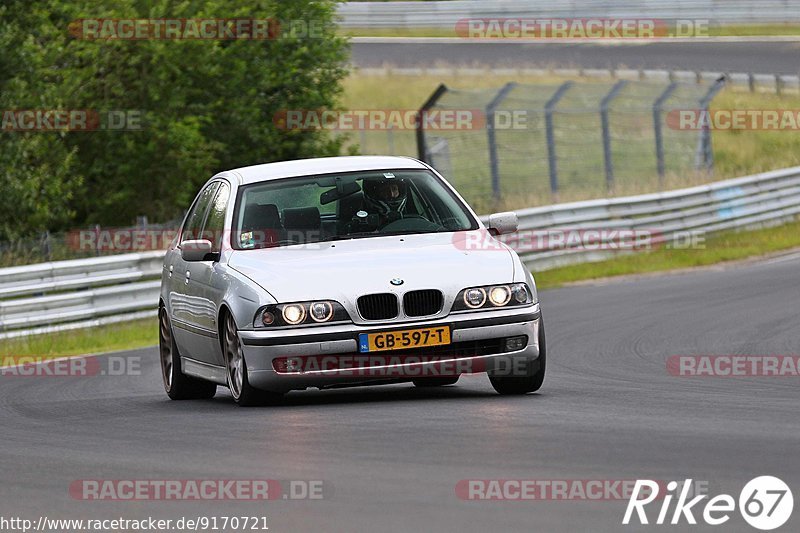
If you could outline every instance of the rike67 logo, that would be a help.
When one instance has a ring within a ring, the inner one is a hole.
[[[690,490],[693,484],[690,478],[681,485],[673,480],[666,485],[666,494],[660,494],[658,482],[650,480],[637,480],[632,493],[622,522],[625,525],[634,524],[687,524],[694,525],[698,523],[695,513],[708,525],[716,526],[724,524],[730,520],[732,514],[737,508],[737,502],[732,495],[722,494],[713,497],[701,504],[705,500],[710,497],[706,494],[697,495],[690,499]],[[738,497],[738,511],[749,525],[763,531],[773,530],[785,524],[791,516],[794,502],[791,490],[781,479],[771,476],[762,476],[753,479],[744,486]],[[657,517],[652,523],[652,512],[649,517],[644,507],[658,500],[662,500]],[[674,509],[671,505],[675,499]]]

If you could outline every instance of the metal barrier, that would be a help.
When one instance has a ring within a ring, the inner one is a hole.
[[[45,263],[0,269],[0,339],[36,333],[42,333],[153,315],[158,298],[163,258],[163,251],[142,253]]]
[[[583,1],[571,0],[556,2],[549,0],[506,0],[502,2],[488,2],[481,0],[457,0],[453,1],[413,2],[346,2],[338,8],[342,26],[355,28],[408,27],[454,27],[459,20],[473,18],[529,18],[546,19],[569,18],[640,18],[710,20],[715,23],[795,22],[800,21],[800,3],[788,0],[683,0],[668,2],[645,0],[593,0]]]
[[[585,201],[517,211],[520,223],[518,233],[508,240],[529,268],[540,271],[564,265],[603,260],[621,252],[629,252],[638,246],[634,243],[632,247],[621,246],[613,231],[628,230],[642,238],[647,246],[669,244],[689,238],[692,232],[711,232],[778,224],[794,220],[800,213],[800,166],[686,189],[631,197]]]
[[[510,240],[530,269],[539,271],[561,265],[601,260],[620,252],[629,253],[629,248],[602,245],[613,241],[613,231],[632,230],[647,235],[649,244],[669,243],[684,233],[696,231],[705,232],[777,224],[795,219],[800,213],[800,166],[687,189],[631,197],[597,200],[518,210],[520,229]],[[0,339],[110,323],[129,319],[155,315],[163,252],[148,252],[81,260],[66,261],[0,269]],[[576,233],[582,237],[577,240],[545,240],[545,246],[534,249],[526,245],[525,234],[533,231],[548,234]],[[598,243],[597,235],[605,231],[607,241]]]

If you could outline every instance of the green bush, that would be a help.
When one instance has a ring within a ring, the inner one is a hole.
[[[116,0],[100,3],[86,0],[46,0],[33,4],[24,0],[7,0],[0,10],[0,110],[54,109],[132,112],[140,117],[141,130],[72,132],[0,132],[0,184],[3,208],[0,214],[0,240],[26,236],[45,229],[60,230],[73,224],[129,225],[137,215],[146,215],[153,221],[175,217],[205,180],[218,170],[272,161],[339,154],[342,142],[322,131],[286,132],[274,125],[272,117],[286,109],[334,108],[341,92],[340,81],[346,74],[347,44],[334,28],[335,1],[302,0],[195,1],[191,2]],[[316,33],[312,37],[281,31],[277,38],[261,40],[121,40],[76,38],[70,24],[78,19],[273,19],[286,28],[292,20],[313,23]]]

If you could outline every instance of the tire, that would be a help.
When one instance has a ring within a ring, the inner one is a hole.
[[[539,340],[540,356],[535,360],[528,363],[527,375],[517,377],[499,376],[489,376],[492,385],[496,392],[502,395],[522,395],[533,392],[538,391],[541,387],[544,381],[546,369],[546,344],[544,324],[543,319],[540,319],[539,336]]]
[[[413,384],[417,387],[425,388],[452,385],[458,382],[460,375],[459,376],[449,377],[436,377],[422,378],[413,380]]]
[[[223,348],[228,386],[234,400],[238,405],[243,407],[269,405],[277,403],[283,398],[283,394],[256,389],[249,384],[246,363],[234,318],[230,313],[225,313],[223,336]]]
[[[213,398],[217,389],[217,384],[191,377],[184,374],[181,369],[180,355],[173,334],[168,313],[162,305],[159,310],[159,344],[160,364],[162,372],[162,377],[165,390],[171,400],[208,399]]]

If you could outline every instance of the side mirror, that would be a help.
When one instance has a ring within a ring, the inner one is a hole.
[[[516,232],[518,228],[518,218],[515,212],[501,212],[501,213],[490,214],[487,226],[488,231],[494,236]]]
[[[180,246],[182,259],[188,262],[201,261],[207,260],[206,257],[208,254],[212,254],[212,245],[211,241],[204,239],[198,239],[183,241]]]

